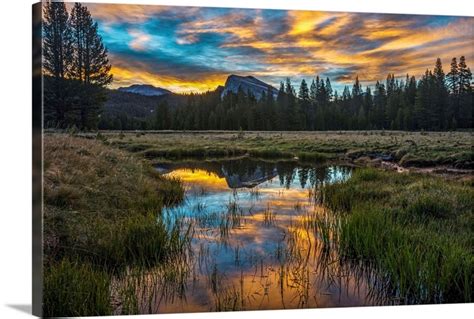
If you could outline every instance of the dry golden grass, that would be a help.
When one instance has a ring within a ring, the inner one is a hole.
[[[121,133],[108,132],[102,133],[112,144],[129,151],[139,153],[149,158],[219,157],[249,154],[257,157],[276,158],[291,158],[295,156],[311,160],[330,158],[353,160],[365,156],[381,156],[388,157],[403,166],[435,166],[444,165],[460,168],[473,168],[474,158],[472,147],[473,136],[472,132],[423,132],[377,131],[306,132],[230,132],[226,131],[218,132],[209,131],[205,132],[129,132]]]
[[[165,206],[183,199],[184,191],[179,180],[167,179],[158,174],[148,162],[138,156],[104,145],[100,140],[84,139],[63,134],[48,135],[44,136],[44,213],[43,217],[44,235],[44,284],[45,294],[44,313],[50,316],[100,315],[111,314],[109,284],[111,277],[130,267],[143,269],[168,262],[180,254],[185,244],[180,236],[181,230],[177,226],[169,231],[160,217],[161,209]]]

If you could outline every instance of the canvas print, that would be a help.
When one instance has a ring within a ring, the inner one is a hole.
[[[164,6],[45,1],[33,7],[34,178],[34,310],[38,316],[70,316],[146,314],[452,303],[471,303],[474,298],[474,212],[473,103],[474,17]]]

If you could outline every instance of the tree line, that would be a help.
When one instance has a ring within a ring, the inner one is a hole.
[[[171,106],[165,101],[160,102],[153,115],[144,120],[128,117],[124,113],[106,122],[102,122],[102,129],[138,129],[211,130],[369,130],[376,129],[405,130],[444,130],[473,128],[473,89],[471,83],[472,75],[463,55],[458,61],[457,57],[452,59],[450,69],[446,75],[443,70],[441,59],[437,59],[433,70],[427,70],[418,81],[412,76],[407,75],[404,80],[397,80],[393,74],[389,74],[384,82],[377,81],[373,89],[366,87],[364,91],[357,76],[352,86],[345,86],[341,94],[333,90],[329,78],[323,79],[316,77],[309,86],[303,79],[297,93],[289,78],[282,82],[277,97],[263,91],[263,96],[258,100],[250,93],[239,89],[237,93],[230,92],[221,98],[221,91],[216,91],[187,95],[185,105]]]
[[[63,128],[75,126],[79,129],[96,129],[99,120],[101,108],[106,98],[105,87],[112,82],[111,67],[107,56],[108,52],[103,43],[98,31],[98,25],[92,18],[86,6],[75,3],[69,15],[65,3],[48,1],[44,4],[43,15],[43,62],[44,96],[44,127],[50,127]]]
[[[111,67],[108,58],[108,52],[98,32],[98,26],[85,5],[76,2],[69,13],[64,3],[48,1],[44,4],[43,23],[44,127],[65,128],[73,126],[83,130],[92,129],[108,129],[127,130],[131,129],[222,130],[357,130],[384,129],[409,130],[438,130],[465,129],[473,127],[473,99],[472,74],[463,56],[452,59],[449,72],[445,73],[439,57],[433,69],[425,72],[419,80],[408,74],[404,80],[397,80],[393,74],[389,74],[385,81],[378,81],[373,88],[367,87],[363,89],[357,76],[352,86],[345,86],[341,94],[333,90],[329,78],[324,79],[317,77],[309,84],[302,80],[297,93],[290,78],[282,82],[277,96],[264,92],[259,100],[250,92],[230,92],[222,97],[220,90],[182,96],[180,105],[169,105],[165,98],[151,115],[144,119],[131,116],[126,113],[116,114],[112,117],[102,113],[102,107],[107,98],[105,87],[112,82]]]

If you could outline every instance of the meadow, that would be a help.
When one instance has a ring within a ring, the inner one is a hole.
[[[444,166],[461,169],[474,169],[473,137],[472,132],[415,132],[393,131],[338,131],[316,132],[285,132],[201,131],[167,131],[139,131],[137,132],[114,132],[101,133],[111,144],[127,151],[137,153],[149,159],[176,159],[192,157],[197,158],[211,158],[248,155],[259,158],[291,159],[297,157],[301,160],[327,160],[358,161],[375,164],[382,159],[387,160],[405,167],[423,167]]]
[[[288,210],[302,217],[286,226],[286,241],[278,244],[272,254],[277,262],[281,287],[290,280],[305,285],[298,288],[298,307],[318,306],[309,302],[311,275],[305,271],[331,273],[330,269],[337,267],[334,277],[343,278],[357,274],[358,278],[372,278],[365,283],[382,298],[380,304],[411,304],[461,302],[472,302],[474,298],[474,232],[474,200],[472,134],[468,132],[423,133],[413,132],[149,132],[52,133],[44,134],[44,316],[59,316],[157,313],[166,301],[185,298],[189,283],[195,275],[190,266],[193,261],[209,258],[210,252],[192,246],[192,242],[208,236],[209,227],[215,227],[219,244],[229,248],[230,239],[245,225],[258,221],[263,229],[281,221],[280,207],[267,205],[260,211],[247,211],[235,201],[224,201],[224,213],[208,212],[200,198],[214,193],[209,189],[201,188],[197,195],[189,192],[181,177],[159,174],[152,164],[195,159],[199,161],[214,159],[251,157],[273,162],[286,161],[298,162],[304,172],[306,163],[336,162],[359,166],[348,180],[311,184],[304,192],[307,208],[297,199]],[[218,311],[254,309],[243,297],[246,291],[227,287],[216,265],[211,263],[207,277],[214,304],[206,310]],[[447,175],[368,168],[382,161],[394,163],[403,167],[442,167]],[[173,207],[184,207],[192,195],[197,201],[192,209],[196,216],[191,223],[188,215],[173,214]],[[258,187],[248,190],[232,190],[236,199],[246,194],[256,202],[265,194]],[[260,260],[251,265],[267,279],[265,263]],[[234,247],[234,259],[240,263],[244,255],[240,247]],[[241,271],[241,284],[248,282]],[[310,255],[315,261],[307,262]]]
[[[113,274],[120,276],[130,267],[141,268],[149,268],[156,265],[171,262],[184,250],[186,239],[182,235],[178,225],[170,230],[165,228],[164,222],[157,221],[157,215],[165,205],[170,205],[183,199],[184,191],[179,180],[163,178],[145,162],[125,152],[104,146],[100,141],[76,138],[66,135],[50,135],[44,137],[44,270],[44,316],[57,316],[103,315],[112,313],[110,294],[110,284]]]
[[[474,257],[473,253],[474,241],[473,227],[474,223],[474,195],[473,180],[465,181],[451,181],[438,177],[412,173],[397,173],[367,168],[356,171],[348,182],[322,186],[320,190],[320,200],[335,213],[340,213],[340,223],[334,228],[338,235],[338,250],[342,258],[347,258],[374,267],[379,270],[380,281],[385,290],[403,299],[402,303],[412,304],[427,303],[471,302],[474,297]]]

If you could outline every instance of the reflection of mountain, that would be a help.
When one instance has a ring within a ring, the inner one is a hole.
[[[247,158],[243,159],[235,160],[188,162],[159,164],[156,168],[163,173],[166,173],[176,169],[199,169],[214,173],[219,177],[225,179],[229,188],[241,188],[243,187],[252,188],[279,175],[280,184],[288,188],[297,177],[302,189],[307,185],[313,187],[329,181],[342,179],[349,174],[350,170],[341,166],[336,169],[329,167],[303,167],[295,162],[281,162],[273,163]]]
[[[240,160],[222,161],[215,161],[189,162],[165,164],[160,165],[157,167],[163,174],[179,168],[196,169],[201,169],[215,174],[219,177],[225,179],[229,188],[238,188],[247,187],[249,188],[254,187],[277,176],[278,174],[275,164],[260,161],[245,159]]]
[[[246,187],[251,188],[256,186],[277,176],[277,172],[275,168],[273,171],[266,171],[259,166],[256,166],[254,170],[245,172],[244,174],[235,173],[227,172],[223,164],[222,171],[224,175],[228,185],[231,188],[239,188]]]

